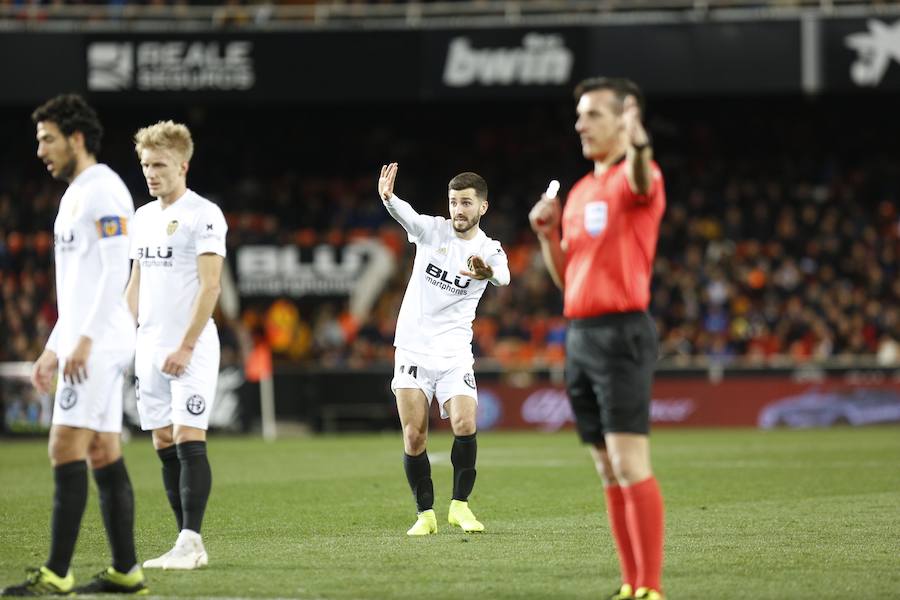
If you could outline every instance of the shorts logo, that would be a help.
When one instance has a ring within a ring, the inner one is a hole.
[[[186,408],[191,414],[195,415],[199,415],[203,413],[206,407],[204,399],[199,395],[196,394],[189,397],[186,402]]]
[[[60,395],[59,402],[60,406],[63,410],[67,410],[73,407],[77,402],[77,394],[76,390],[72,388],[67,387],[62,390]]]
[[[179,224],[177,220],[173,220],[168,223],[166,230],[167,234],[171,236],[177,229]]]
[[[463,380],[466,385],[473,389],[476,389],[476,384],[475,379],[473,373],[467,373],[463,376]]]

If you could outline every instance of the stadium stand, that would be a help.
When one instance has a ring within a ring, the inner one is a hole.
[[[651,103],[650,123],[668,180],[669,205],[660,236],[652,305],[661,337],[661,355],[671,364],[771,365],[846,360],[866,356],[887,364],[897,360],[900,337],[900,280],[898,274],[900,170],[890,159],[898,142],[879,135],[878,111],[861,115],[858,99],[784,100],[773,106],[750,100],[661,100]],[[361,368],[390,363],[391,340],[413,249],[383,210],[373,188],[378,165],[389,159],[401,162],[398,192],[421,211],[443,215],[446,180],[461,169],[483,172],[491,187],[491,209],[483,221],[484,229],[507,245],[513,277],[511,286],[486,293],[475,324],[476,352],[510,367],[559,365],[564,334],[559,295],[543,271],[535,241],[526,224],[526,211],[550,177],[560,177],[565,191],[587,168],[569,134],[571,110],[565,103],[517,104],[459,111],[453,116],[437,107],[380,107],[382,125],[369,124],[364,113],[341,118],[342,109],[316,109],[295,117],[286,108],[243,124],[232,109],[186,111],[205,142],[192,166],[191,185],[218,201],[229,216],[229,250],[260,243],[310,247],[319,243],[340,244],[354,237],[379,238],[400,261],[393,277],[364,319],[350,317],[345,298],[253,299],[242,306],[242,326],[270,344],[280,362]],[[55,318],[50,264],[52,219],[61,188],[47,180],[33,156],[10,156],[5,151],[0,189],[0,360],[31,360],[38,354]],[[128,145],[130,116],[112,110],[104,157],[123,173],[139,204],[147,197]],[[28,134],[27,115],[3,114],[9,129]],[[851,124],[826,120],[824,116],[835,111],[856,115]],[[826,149],[828,139],[842,139],[842,147]],[[472,136],[453,136],[465,126],[475,132]],[[417,128],[418,147],[408,143]]]

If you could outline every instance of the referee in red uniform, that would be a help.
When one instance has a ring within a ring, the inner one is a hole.
[[[641,599],[662,600],[661,579],[664,533],[664,510],[661,492],[651,470],[648,431],[652,381],[657,354],[657,333],[648,312],[651,273],[665,198],[662,174],[653,159],[649,139],[641,121],[643,98],[640,89],[628,79],[591,78],[576,86],[577,118],[575,128],[580,137],[584,157],[594,162],[594,169],[572,187],[563,211],[557,198],[542,197],[528,215],[539,240],[544,261],[553,280],[564,291],[564,314],[569,320],[566,347],[566,385],[580,437],[589,447],[604,485],[611,530],[616,543],[622,577],[621,586],[608,600]]]

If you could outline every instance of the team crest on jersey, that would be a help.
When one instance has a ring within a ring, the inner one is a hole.
[[[442,247],[437,250],[437,254],[442,255],[447,255],[448,251],[448,248],[446,247]]]
[[[177,229],[179,224],[177,220],[173,220],[168,223],[166,230],[167,234],[171,236]]]
[[[187,398],[186,404],[186,408],[191,414],[195,415],[199,415],[203,413],[206,407],[205,402],[202,396],[195,394]]]
[[[462,377],[466,385],[475,390],[476,384],[475,379],[473,373],[467,373]]]
[[[60,394],[59,403],[61,408],[65,410],[71,409],[77,402],[77,393],[75,389],[69,387],[65,387]]]

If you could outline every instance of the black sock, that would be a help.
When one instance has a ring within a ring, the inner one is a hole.
[[[413,494],[417,508],[417,512],[422,512],[433,508],[434,496],[430,462],[427,455],[427,451],[423,451],[420,455],[412,456],[404,453],[404,467],[408,482]]]
[[[88,490],[87,461],[79,460],[54,467],[54,479],[55,485],[51,524],[51,544],[49,558],[45,566],[61,577],[65,577],[69,569],[87,500]]]
[[[112,567],[120,573],[127,573],[137,564],[134,540],[134,499],[132,486],[123,459],[121,458],[115,462],[94,471],[94,477],[97,484],[100,500],[100,508],[112,555]]]
[[[180,491],[183,516],[183,529],[188,529],[200,533],[205,510],[210,493],[212,476],[207,454],[206,441],[191,441],[176,445],[178,457],[181,464]]]
[[[451,460],[454,470],[453,499],[463,501],[467,500],[473,489],[476,477],[476,470],[477,442],[475,433],[468,435],[455,437],[451,453]]]
[[[175,515],[177,523],[178,531],[182,530],[183,522],[182,505],[181,501],[180,488],[181,464],[178,457],[176,445],[157,450],[157,454],[162,462],[162,474],[164,486],[169,503]]]

